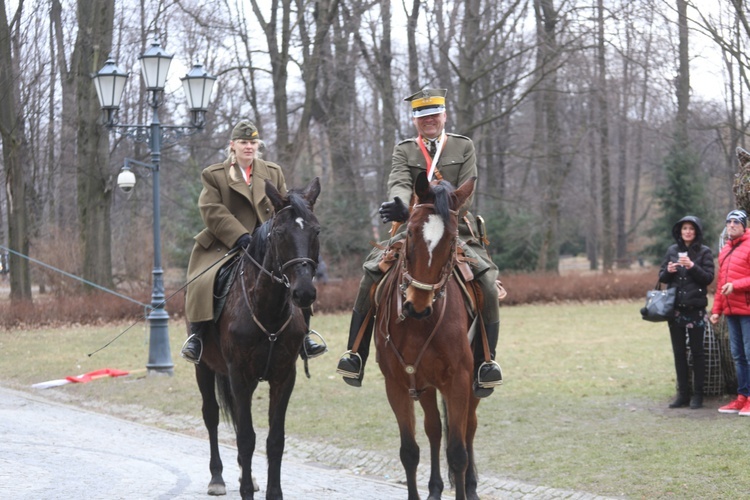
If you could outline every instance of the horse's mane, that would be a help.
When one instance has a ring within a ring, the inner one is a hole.
[[[270,228],[273,222],[273,218],[266,220],[261,226],[256,228],[252,234],[252,240],[248,250],[251,256],[258,262],[262,262],[268,247],[268,237],[270,232]]]
[[[440,216],[443,221],[448,222],[450,215],[450,202],[455,190],[451,184],[445,180],[441,180],[438,184],[433,187],[432,191],[435,198],[434,202],[435,212]]]

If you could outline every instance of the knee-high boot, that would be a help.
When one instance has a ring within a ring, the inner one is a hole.
[[[357,387],[361,387],[364,374],[364,368],[369,354],[370,344],[373,328],[372,316],[359,313],[355,308],[352,312],[347,350],[340,359],[337,366],[337,373],[341,374],[347,384]],[[352,350],[358,334],[363,325],[367,321],[360,344],[356,353]]]

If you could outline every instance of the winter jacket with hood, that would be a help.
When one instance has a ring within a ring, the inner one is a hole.
[[[728,240],[720,252],[718,261],[720,266],[717,279],[717,289],[711,313],[722,315],[750,315],[750,233],[747,228],[743,235],[733,240]],[[733,283],[733,292],[727,296],[720,293],[721,289],[725,283]]]
[[[703,309],[708,305],[707,294],[707,288],[714,278],[714,259],[710,248],[703,243],[702,225],[699,218],[688,215],[679,220],[672,228],[672,234],[676,243],[669,247],[662,263],[659,275],[659,281],[668,284],[668,288],[676,288],[675,308],[679,310],[696,310]],[[677,262],[679,252],[687,252],[690,259],[694,264],[690,269],[680,265],[674,274],[667,271],[668,262]],[[695,238],[691,245],[687,247],[681,236],[682,225],[686,222],[692,223],[695,228]]]

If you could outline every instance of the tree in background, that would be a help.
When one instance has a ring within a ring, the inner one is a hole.
[[[77,182],[78,206],[83,252],[83,278],[101,286],[112,287],[111,232],[110,214],[114,184],[109,163],[109,131],[100,125],[99,119],[101,113],[91,76],[101,68],[111,50],[115,5],[114,0],[78,0],[78,24],[88,29],[79,29],[72,58],[76,77],[77,127]]]
[[[20,60],[19,53],[23,2],[19,2],[11,24],[7,21],[5,0],[0,0],[0,88],[2,92],[0,99],[0,135],[3,147],[4,188],[7,192],[8,242],[10,249],[23,255],[29,254],[29,235],[27,198],[29,173],[26,167],[29,163],[29,150],[25,133],[24,110],[20,100]],[[31,281],[28,262],[14,253],[9,257],[11,297],[13,301],[31,300]]]
[[[674,82],[677,101],[677,112],[675,120],[673,144],[663,163],[666,182],[656,193],[662,212],[652,228],[651,233],[655,240],[651,248],[655,256],[663,256],[668,246],[674,242],[671,230],[676,221],[688,214],[696,215],[708,222],[708,212],[705,200],[704,186],[706,181],[699,169],[700,159],[693,151],[689,136],[690,84],[689,57],[689,35],[687,21],[687,4],[685,0],[676,0],[678,14],[679,50],[679,68],[678,75]],[[706,224],[704,223],[704,238],[708,242]]]
[[[480,178],[475,209],[487,220],[492,252],[505,269],[556,271],[561,254],[588,251],[592,268],[599,264],[606,239],[601,217],[608,206],[617,238],[615,263],[619,266],[652,243],[646,232],[666,209],[658,204],[660,191],[685,161],[695,161],[696,176],[704,178],[706,212],[725,212],[734,171],[733,143],[741,144],[747,127],[743,105],[750,89],[745,81],[743,16],[723,17],[719,26],[729,75],[726,102],[694,95],[687,115],[674,106],[673,80],[678,42],[673,3],[657,1],[454,0],[390,2],[383,0],[301,0],[247,3],[236,0],[182,0],[178,3],[123,0],[115,4],[112,52],[120,67],[139,74],[138,56],[156,34],[176,61],[160,113],[164,122],[179,124],[187,116],[177,77],[196,62],[218,77],[204,132],[162,148],[161,188],[164,264],[176,284],[197,223],[195,199],[202,167],[223,160],[232,125],[243,118],[256,120],[266,145],[264,156],[283,165],[289,186],[303,185],[312,176],[321,176],[323,187],[318,214],[324,229],[321,239],[323,253],[332,271],[345,276],[355,270],[382,225],[372,216],[382,199],[394,143],[414,133],[408,110],[399,99],[425,86],[448,88],[449,129],[474,139]],[[74,152],[107,132],[96,124],[96,96],[86,93],[89,104],[78,102],[79,76],[99,70],[107,55],[100,45],[97,63],[83,69],[73,56],[76,39],[92,34],[76,17],[78,0],[50,0],[50,17],[26,10],[19,14],[22,26],[11,62],[18,72],[19,107],[29,151],[33,151],[26,186],[34,207],[20,205],[28,218],[29,250],[34,258],[61,246],[73,256],[65,270],[80,274],[86,261],[99,271],[111,266],[81,248],[78,232],[95,227],[90,243],[112,254],[114,282],[144,283],[150,278],[152,195],[148,172],[138,172],[138,185],[129,195],[110,191],[124,157],[148,162],[148,148],[112,134],[106,154],[84,161]],[[140,78],[134,77],[126,86],[120,117],[122,123],[144,123],[149,117]],[[102,213],[109,196],[112,249],[107,250],[100,221],[84,222],[76,209],[80,199],[82,214]],[[695,151],[684,159],[673,134],[678,110]],[[3,237],[9,233],[11,199],[3,189]],[[604,177],[605,162],[612,166],[609,182]],[[93,9],[99,2],[80,0]]]

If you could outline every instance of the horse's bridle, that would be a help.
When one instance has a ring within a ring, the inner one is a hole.
[[[317,262],[309,257],[296,257],[291,259],[280,265],[278,270],[280,277],[276,276],[275,270],[269,271],[260,263],[252,257],[246,248],[242,248],[243,255],[262,273],[266,274],[271,280],[284,285],[287,289],[290,288],[290,282],[285,272],[288,268],[301,263],[311,265],[314,274],[317,268]],[[246,284],[244,279],[240,279],[242,287],[244,300],[254,322],[267,337],[271,345],[268,355],[268,360],[263,374],[259,380],[265,380],[269,369],[273,348],[277,339],[292,320],[293,315],[291,309],[286,320],[276,332],[269,332],[256,316],[248,295]],[[269,232],[268,238],[273,246],[274,252],[276,248],[270,234],[273,224],[272,222]],[[274,215],[274,223],[278,214],[291,207],[285,207]],[[244,259],[240,271],[240,275],[244,274]]]
[[[289,280],[285,273],[288,268],[294,265],[301,263],[310,264],[313,270],[313,275],[316,271],[317,267],[317,262],[309,257],[298,257],[290,259],[281,265],[278,270],[280,277],[275,276],[275,270],[269,271],[260,263],[254,259],[246,249],[242,249],[246,257],[258,268],[260,272],[264,273],[269,276],[272,280],[280,284],[284,284],[286,288],[290,287]],[[279,214],[288,209],[292,208],[290,205],[282,209],[274,215],[274,221]],[[271,240],[271,231],[273,224],[270,225],[268,239]]]
[[[431,284],[422,282],[412,277],[408,271],[407,266],[406,258],[401,259],[402,264],[401,269],[402,281],[400,288],[402,295],[405,295],[407,288],[410,286],[420,290],[437,292],[433,297],[433,302],[442,296],[445,290],[445,287],[452,274],[452,270],[455,265],[457,256],[456,248],[459,235],[455,234],[451,243],[451,257],[442,268],[440,278],[437,283]],[[430,208],[435,211],[434,204],[418,204],[413,207],[413,210],[420,208]],[[450,210],[450,215],[457,215],[458,211]],[[407,233],[405,247],[408,248],[408,241],[409,237]]]

